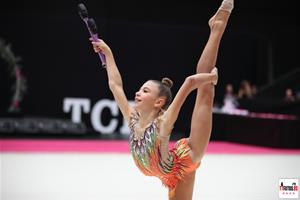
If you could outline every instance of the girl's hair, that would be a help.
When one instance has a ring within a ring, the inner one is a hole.
[[[173,81],[171,79],[164,77],[161,81],[153,80],[151,80],[158,84],[159,93],[158,96],[163,97],[165,97],[165,103],[162,107],[163,110],[166,110],[171,103],[172,101],[173,96],[172,95],[171,88],[173,85]]]

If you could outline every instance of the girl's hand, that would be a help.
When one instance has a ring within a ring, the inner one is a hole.
[[[91,37],[90,40],[91,41],[92,41],[93,48],[96,53],[99,53],[100,52],[107,56],[108,55],[112,53],[110,48],[103,40],[99,39],[97,39],[99,40],[95,42]]]

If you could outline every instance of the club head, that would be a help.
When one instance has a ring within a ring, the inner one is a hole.
[[[80,16],[83,20],[88,18],[88,13],[87,9],[83,3],[79,3],[81,4],[78,4],[78,12]]]
[[[92,34],[97,34],[97,28],[95,20],[93,18],[89,18],[87,21],[88,26]]]

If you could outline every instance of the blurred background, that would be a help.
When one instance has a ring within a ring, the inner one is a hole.
[[[84,3],[88,9],[90,17],[94,18],[97,24],[99,36],[110,45],[123,78],[124,86],[128,99],[133,100],[135,93],[143,82],[149,79],[171,78],[174,82],[173,92],[176,93],[186,76],[194,73],[197,62],[208,38],[209,32],[208,21],[220,5],[220,1],[201,0],[197,2],[181,1],[136,1],[78,1],[67,0],[63,1],[8,1],[0,7],[0,117],[0,138],[110,139],[124,140],[128,138],[128,130],[108,88],[106,70],[101,68],[99,57],[94,53],[88,40],[89,34],[77,11],[77,3]],[[257,1],[237,1],[221,43],[217,65],[219,69],[219,83],[216,89],[213,130],[211,140],[226,141],[280,148],[300,148],[300,127],[299,123],[300,109],[300,66],[299,61],[300,29],[298,8],[295,1],[281,2],[255,0]],[[189,96],[176,123],[172,140],[188,136],[191,115],[195,98],[195,92]]]

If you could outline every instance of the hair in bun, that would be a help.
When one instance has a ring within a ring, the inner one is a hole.
[[[155,82],[158,86],[159,93],[158,96],[161,97],[165,97],[165,103],[162,107],[163,110],[166,110],[171,103],[173,96],[171,90],[172,85],[173,87],[173,81],[171,79],[167,78],[163,78],[161,81],[157,80],[149,80]]]
[[[164,78],[163,78],[161,82],[162,82],[162,84],[169,88],[172,88],[173,84],[173,81],[170,79],[166,77]]]

